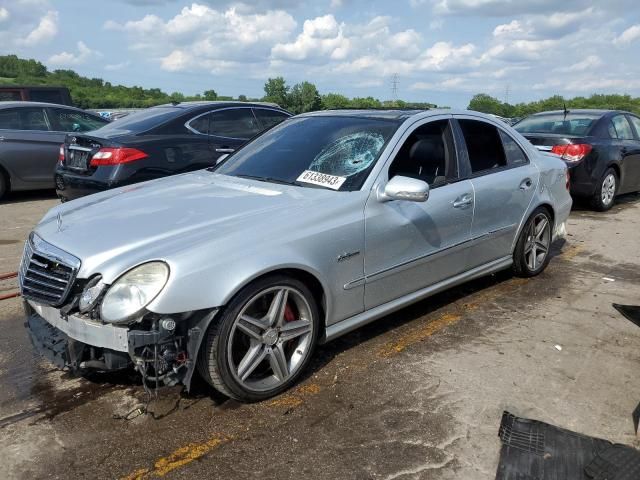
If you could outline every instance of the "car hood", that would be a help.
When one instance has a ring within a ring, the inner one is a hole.
[[[78,276],[85,278],[96,272],[113,276],[120,274],[115,265],[122,264],[128,267],[153,258],[163,259],[207,241],[214,249],[216,237],[224,237],[228,245],[236,236],[238,241],[268,229],[277,221],[289,227],[300,211],[307,210],[343,193],[320,189],[283,185],[220,175],[205,170],[115,189],[62,204],[50,210],[34,231],[46,241],[79,258],[83,262]],[[126,261],[118,262],[118,257],[126,257]]]

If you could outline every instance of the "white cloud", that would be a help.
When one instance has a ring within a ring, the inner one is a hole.
[[[0,22],[3,22],[7,20],[10,16],[9,12],[6,8],[2,7],[0,7]]]
[[[128,67],[131,63],[132,62],[127,60],[119,63],[113,64],[108,64],[104,66],[105,70],[110,71],[116,71],[124,69]]]
[[[510,23],[498,25],[493,31],[493,36],[496,37],[518,35],[527,34],[521,22],[517,20],[512,20]]]
[[[49,58],[48,63],[57,66],[73,66],[82,64],[91,58],[102,56],[102,54],[89,48],[83,41],[77,41],[77,52],[73,53],[65,51],[54,55]]]
[[[583,60],[570,65],[566,67],[561,67],[556,70],[562,72],[579,72],[590,71],[595,68],[602,66],[603,62],[599,56],[595,55],[589,55]]]
[[[111,20],[104,23],[104,29],[123,31],[132,38],[131,49],[142,53],[158,62],[163,69],[169,71],[191,71],[202,70],[215,71],[243,63],[256,63],[265,62],[270,55],[272,46],[280,42],[287,41],[296,26],[296,22],[291,15],[281,10],[269,11],[262,13],[252,13],[233,7],[223,11],[201,4],[194,3],[190,6],[182,8],[178,14],[166,21],[154,14],[149,14],[138,20],[132,20],[122,23]]]
[[[640,39],[640,23],[632,26],[627,29],[615,39],[614,38],[614,43],[620,45],[628,45],[636,40]]]
[[[416,82],[409,86],[411,90],[432,90],[436,91],[457,90],[461,88],[465,82],[464,78],[458,77],[451,77],[453,78],[448,78],[439,82]]]
[[[19,43],[28,46],[34,46],[50,40],[55,37],[58,32],[58,11],[50,10],[41,18],[37,26],[23,39]]]
[[[294,42],[286,43],[279,43],[274,46],[271,52],[272,57],[276,59],[296,61],[306,60],[311,57],[328,57],[332,59],[339,60],[346,58],[349,53],[350,47],[350,41],[344,37],[343,31],[344,25],[337,22],[333,15],[329,14],[324,16],[305,21],[303,27],[303,31],[299,34]]]

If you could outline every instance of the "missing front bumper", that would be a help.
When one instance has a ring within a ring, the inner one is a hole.
[[[72,370],[96,369],[101,370],[114,370],[134,366],[146,380],[150,368],[154,369],[153,378],[162,377],[163,383],[170,385],[182,382],[189,389],[195,367],[197,356],[205,333],[218,310],[201,311],[196,312],[178,323],[178,327],[173,331],[162,330],[156,321],[153,328],[145,330],[138,324],[133,327],[120,327],[96,322],[73,315],[62,317],[57,309],[30,301],[25,301],[26,326],[35,349],[58,368],[68,368]]]

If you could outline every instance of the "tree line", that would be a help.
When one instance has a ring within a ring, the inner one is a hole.
[[[305,81],[290,86],[283,77],[269,78],[264,86],[264,96],[260,98],[248,98],[245,94],[235,97],[218,95],[212,88],[195,95],[185,95],[179,92],[167,93],[158,88],[129,87],[113,84],[100,78],[84,77],[69,69],[48,70],[44,64],[32,59],[22,59],[14,55],[0,56],[0,85],[40,85],[63,86],[69,88],[74,104],[82,108],[106,109],[113,108],[143,108],[165,103],[187,101],[210,100],[266,101],[275,103],[297,114],[316,110],[354,108],[435,108],[435,104],[424,102],[408,102],[401,100],[380,100],[370,96],[350,98],[338,93],[321,94],[313,83]],[[566,98],[556,95],[546,99],[525,103],[509,104],[489,95],[482,93],[474,96],[468,105],[469,109],[506,117],[522,117],[536,112],[566,108],[599,108],[624,110],[640,113],[640,98],[617,94],[595,94],[588,97]]]
[[[594,94],[588,97],[578,96],[580,97],[567,98],[557,95],[541,100],[525,103],[509,104],[487,94],[477,94],[470,101],[468,109],[510,118],[517,118],[544,111],[569,109],[611,109],[628,111],[640,114],[640,97],[633,97],[627,94]]]
[[[41,63],[32,59],[22,59],[14,55],[0,56],[0,85],[39,85],[62,86],[69,88],[74,105],[83,108],[101,109],[118,108],[143,108],[166,103],[187,101],[210,100],[264,101],[273,102],[295,113],[301,113],[314,110],[340,108],[370,108],[397,107],[427,108],[436,106],[429,103],[413,103],[401,101],[381,101],[372,97],[358,98],[351,98],[335,93],[320,95],[315,85],[307,81],[289,86],[282,77],[268,79],[264,86],[265,95],[261,98],[250,98],[243,94],[236,97],[219,95],[212,88],[195,95],[185,95],[179,92],[167,93],[157,88],[145,88],[138,86],[129,87],[113,84],[100,78],[87,78],[70,69],[58,69],[50,71]]]

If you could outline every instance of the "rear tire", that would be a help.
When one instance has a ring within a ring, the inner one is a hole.
[[[532,277],[541,273],[547,266],[550,260],[549,252],[551,245],[553,224],[551,216],[548,210],[543,207],[538,207],[530,216],[521,232],[517,242],[513,257],[513,270],[516,275],[522,277]]]
[[[601,212],[607,211],[614,205],[619,185],[619,179],[617,174],[614,169],[608,168],[605,172],[591,200],[591,205],[594,210]]]
[[[319,331],[319,311],[311,291],[301,281],[282,275],[273,275],[258,280],[245,287],[235,296],[208,330],[197,360],[198,369],[202,377],[217,390],[229,397],[240,401],[251,402],[260,401],[281,393],[295,383],[310,361],[316,345]]]

